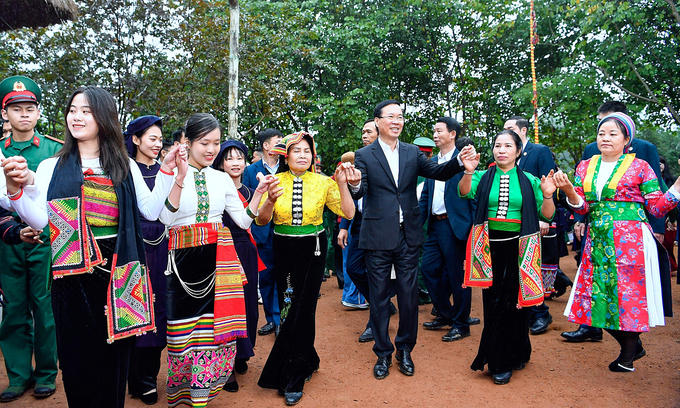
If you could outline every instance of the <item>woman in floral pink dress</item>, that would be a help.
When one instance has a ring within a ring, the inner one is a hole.
[[[670,278],[660,274],[660,259],[668,261],[666,255],[656,241],[649,226],[645,209],[655,216],[662,216],[676,206],[680,197],[680,182],[678,181],[664,194],[652,169],[645,161],[635,158],[635,154],[624,154],[635,135],[635,125],[631,118],[621,112],[606,116],[598,125],[597,145],[602,154],[580,163],[577,167],[574,186],[563,172],[555,174],[555,184],[567,194],[569,203],[579,214],[588,214],[590,220],[581,264],[565,313],[569,321],[606,329],[621,345],[620,356],[608,366],[612,372],[634,372],[633,362],[646,354],[639,339],[640,332],[648,332],[650,327],[664,324],[664,315],[671,315]]]

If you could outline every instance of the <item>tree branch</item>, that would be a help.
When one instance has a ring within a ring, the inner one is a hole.
[[[669,6],[671,9],[671,11],[677,23],[680,24],[680,14],[673,0],[665,0],[665,1]]]

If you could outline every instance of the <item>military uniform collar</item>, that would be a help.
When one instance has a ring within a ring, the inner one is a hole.
[[[40,147],[41,140],[40,136],[41,136],[38,131],[34,131],[34,135],[31,141],[31,144],[35,145],[36,147]],[[5,140],[4,148],[8,148],[12,145],[13,141],[13,134],[10,134]]]

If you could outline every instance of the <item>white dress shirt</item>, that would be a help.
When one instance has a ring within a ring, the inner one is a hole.
[[[383,151],[385,155],[392,174],[397,188],[399,187],[399,141],[397,140],[394,151],[390,146],[385,143],[378,137],[379,144]],[[403,211],[400,205],[399,210],[400,216],[400,223],[404,222],[403,221]]]
[[[432,215],[440,215],[448,213],[445,206],[444,196],[445,190],[445,181],[436,180],[434,184],[433,198],[432,205]],[[454,148],[446,154],[442,156],[441,151],[438,155],[438,163],[441,164],[448,162],[452,157],[455,150]]]

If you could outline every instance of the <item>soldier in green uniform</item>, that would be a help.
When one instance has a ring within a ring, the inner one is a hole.
[[[44,398],[54,394],[57,369],[56,334],[49,287],[51,260],[49,233],[45,231],[40,238],[44,244],[23,243],[11,246],[0,243],[1,274],[0,281],[6,300],[2,321],[0,325],[0,347],[4,357],[10,386],[0,394],[0,402],[8,402],[18,399],[28,389],[35,386],[33,395],[38,398]],[[40,113],[39,105],[42,95],[39,86],[31,79],[21,76],[13,76],[0,82],[0,99],[2,103],[2,118],[11,124],[12,133],[0,141],[0,149],[5,157],[24,156],[30,170],[35,171],[41,161],[55,155],[61,149],[63,141],[39,134],[35,129]],[[35,368],[31,362],[35,355]]]

